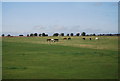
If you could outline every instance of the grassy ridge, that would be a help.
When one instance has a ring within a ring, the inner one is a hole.
[[[42,38],[36,37],[14,37],[12,38],[3,38],[3,64],[3,78],[6,79],[14,79],[12,78],[19,79],[25,79],[29,78],[34,79],[94,79],[92,78],[99,79],[114,79],[118,77],[117,72],[117,57],[118,59],[117,52],[117,37],[101,37],[101,39],[97,41],[93,40],[85,40],[85,41],[80,38],[76,37],[73,37],[72,40],[68,41],[66,40],[62,40],[62,36],[58,38],[61,39],[58,43],[52,43],[46,42],[47,37],[40,37]],[[100,47],[97,46],[101,45],[100,46]]]

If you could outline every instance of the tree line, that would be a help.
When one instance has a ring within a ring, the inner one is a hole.
[[[74,34],[75,33],[66,34],[66,35],[63,33],[55,33],[51,36],[116,36],[120,36],[120,34],[98,34],[96,35],[95,33],[93,34],[87,34],[84,32],[80,33],[82,34],[78,33]],[[26,35],[28,36],[26,37],[37,37],[40,36],[38,37],[44,36],[42,37],[47,36],[49,35],[45,33],[31,33]],[[4,34],[0,35],[3,37],[6,35]],[[9,34],[7,35],[6,36],[10,37],[8,36],[13,36]],[[20,34],[19,36],[25,36],[21,34]]]
[[[71,33],[66,35],[63,33],[55,33],[51,36],[80,36],[80,33],[76,33],[78,34]],[[40,36],[38,37],[43,36],[48,36],[48,34],[44,33],[31,33],[26,35],[28,36],[26,37],[33,37]],[[84,36],[87,34],[84,32],[83,31],[81,35]],[[0,35],[4,37],[5,35],[5,34]],[[6,36],[13,36],[9,34],[7,35]],[[21,34],[20,34],[19,36],[25,36]]]

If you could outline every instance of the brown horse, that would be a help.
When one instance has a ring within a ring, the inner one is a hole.
[[[69,40],[71,40],[70,36],[68,39]]]
[[[85,40],[85,38],[81,38],[84,40]]]
[[[47,39],[47,42],[51,41],[51,39]]]
[[[67,38],[63,38],[63,40],[67,40]]]

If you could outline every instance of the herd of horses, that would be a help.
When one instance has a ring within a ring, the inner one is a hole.
[[[47,39],[47,42],[58,42],[60,40],[58,39]],[[69,38],[63,38],[63,40],[71,40],[70,36]],[[99,40],[98,36],[97,38],[96,36],[95,40]],[[86,38],[81,38],[84,40],[86,40]],[[92,38],[89,38],[89,40],[92,40]]]
[[[47,42],[58,42],[60,40],[58,39],[47,39]],[[71,40],[70,36],[69,38],[63,38],[63,40]]]

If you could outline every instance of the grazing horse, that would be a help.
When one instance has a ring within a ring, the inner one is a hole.
[[[81,38],[84,40],[85,40],[85,38]]]
[[[51,41],[51,39],[47,39],[47,42]]]
[[[60,40],[58,39],[54,39],[54,42],[58,42]]]
[[[68,39],[69,40],[71,40],[70,36]]]
[[[53,39],[50,40],[53,42],[55,42],[55,40]]]
[[[97,38],[96,36],[95,40],[99,40],[98,36]]]
[[[91,40],[92,40],[92,38],[88,38]]]
[[[67,38],[63,38],[63,40],[67,40]]]
[[[58,42],[60,40],[58,39],[47,39],[47,42],[51,42],[49,41],[54,42]]]

